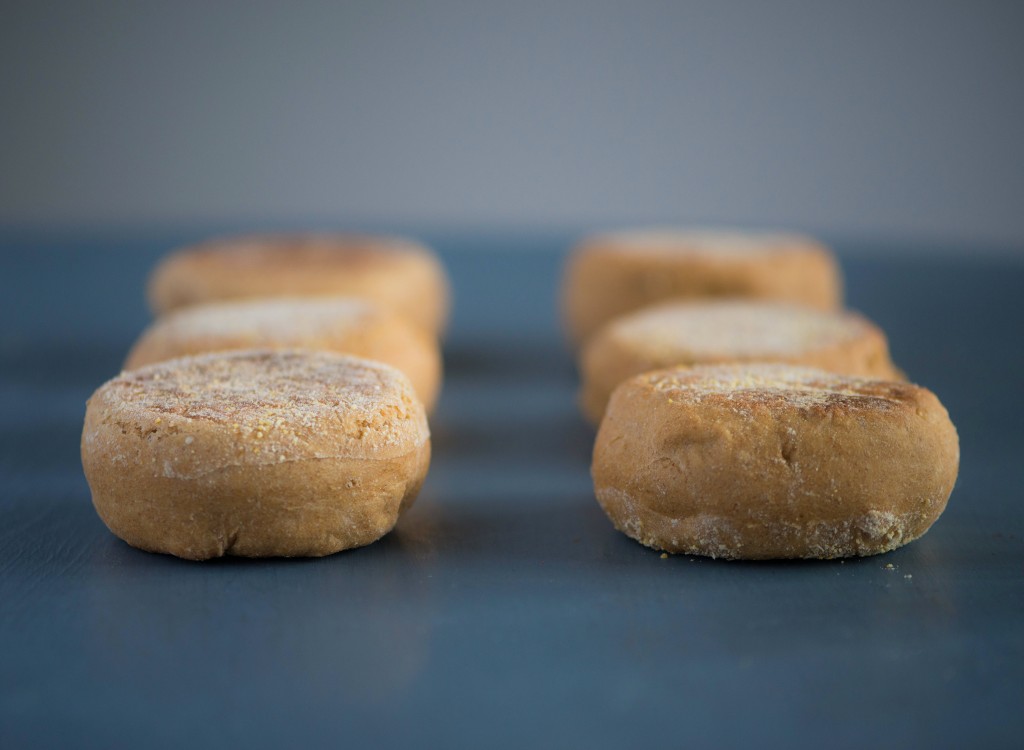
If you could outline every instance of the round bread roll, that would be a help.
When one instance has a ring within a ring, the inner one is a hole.
[[[742,297],[790,302],[825,310],[839,308],[842,296],[840,272],[832,253],[820,243],[801,235],[710,230],[646,230],[599,235],[586,239],[575,249],[568,263],[563,284],[564,315],[571,339],[578,346],[611,319],[654,303],[677,298]]]
[[[904,379],[891,362],[885,333],[861,316],[851,312],[830,312],[780,303],[738,300],[666,303],[617,318],[589,339],[581,359],[582,384],[580,400],[584,413],[595,424],[599,423],[611,393],[620,382],[636,374],[673,366],[754,362],[779,362],[809,366],[839,373],[885,379]]]
[[[822,558],[873,555],[900,547],[924,534],[944,509],[958,473],[959,449],[957,433],[941,403],[930,391],[908,383],[860,379],[809,369],[767,364],[751,366],[710,366],[656,371],[629,379],[615,390],[597,436],[592,471],[597,499],[617,528],[643,544],[664,551],[733,559]]]
[[[149,298],[152,309],[158,314],[189,305],[231,299],[278,296],[337,295],[365,298],[395,311],[436,336],[444,329],[449,304],[447,279],[437,258],[425,247],[408,239],[337,234],[243,236],[210,241],[169,254],[155,269],[149,281]]]
[[[175,311],[159,318],[143,333],[129,354],[124,367],[128,370],[178,357],[216,351],[246,349],[314,349],[349,354],[390,364],[406,374],[429,413],[435,404],[441,381],[441,356],[435,339],[400,316],[361,299],[338,297],[273,298],[199,305]]]
[[[329,352],[240,351],[185,357],[123,373],[96,390],[87,405],[81,448],[83,465],[97,512],[113,533],[137,548],[198,560],[224,556],[320,556],[373,542],[392,529],[399,515],[411,505],[427,473],[430,455],[429,431],[423,407],[404,374],[387,365]]]

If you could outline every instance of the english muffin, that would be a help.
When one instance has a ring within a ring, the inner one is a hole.
[[[942,403],[928,390],[908,383],[857,378],[785,365],[733,366],[662,370],[633,377],[615,389],[598,433],[592,467],[596,497],[617,528],[643,544],[663,551],[733,559],[822,558],[873,555],[894,549],[922,536],[943,512],[957,477],[959,458],[958,436]]]

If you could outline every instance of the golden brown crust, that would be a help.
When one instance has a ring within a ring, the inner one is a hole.
[[[395,311],[435,335],[443,331],[449,306],[447,279],[437,258],[425,247],[408,239],[344,234],[246,235],[215,240],[180,249],[166,257],[151,274],[148,291],[151,308],[158,314],[189,305],[226,300],[258,297],[343,295],[365,298]]]
[[[383,362],[402,370],[409,378],[429,413],[435,404],[441,381],[441,356],[435,339],[400,316],[361,299],[341,297],[306,297],[261,299],[198,305],[171,312],[157,319],[141,336],[124,362],[127,370],[178,357],[217,351],[248,349],[310,349],[331,351]]]
[[[790,302],[825,310],[837,309],[841,304],[842,292],[839,268],[830,250],[810,238],[792,234],[715,231],[664,230],[627,232],[589,237],[578,245],[567,264],[563,286],[564,317],[571,340],[578,346],[612,318],[665,300],[717,297],[739,297]]]
[[[615,319],[590,338],[581,357],[582,386],[580,400],[584,413],[595,425],[599,422],[612,391],[621,381],[643,372],[675,366],[753,362],[777,362],[814,367],[833,372],[885,379],[904,379],[890,359],[886,337],[879,328],[855,312],[827,312],[781,303],[740,300],[664,303]]]
[[[82,461],[97,511],[112,532],[134,546],[196,560],[229,554],[247,556],[316,556],[370,543],[391,529],[402,511],[411,504],[425,476],[430,456],[429,432],[423,408],[404,375],[388,365],[326,352],[243,351],[186,357],[123,373],[100,387],[88,401],[82,439]]]
[[[783,365],[675,368],[640,375],[625,382],[615,390],[597,437],[592,471],[597,498],[617,528],[645,545],[671,552],[740,559],[827,558],[875,554],[891,550],[923,535],[943,511],[958,474],[959,450],[957,435],[945,409],[930,391],[911,384],[861,379]]]

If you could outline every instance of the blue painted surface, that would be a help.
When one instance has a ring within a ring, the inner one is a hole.
[[[898,363],[941,396],[961,432],[962,473],[946,514],[922,540],[886,556],[845,562],[744,564],[680,557],[663,559],[614,531],[593,499],[588,473],[592,434],[575,412],[573,368],[555,320],[563,238],[436,240],[454,280],[457,310],[446,346],[446,386],[434,423],[434,461],[423,494],[392,535],[369,547],[318,560],[192,563],[136,551],[110,535],[93,511],[77,454],[84,400],[115,371],[135,335],[148,322],[140,289],[149,266],[176,238],[113,242],[0,240],[0,747],[228,746],[610,747],[759,746],[1018,746],[1024,729],[1024,523],[1020,373],[1024,371],[1024,265],[1007,260],[845,258],[850,301],[888,330]]]

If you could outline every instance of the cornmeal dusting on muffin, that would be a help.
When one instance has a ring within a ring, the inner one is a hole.
[[[246,463],[278,463],[288,460],[296,450],[319,457],[341,457],[357,449],[383,458],[421,446],[430,437],[425,416],[405,377],[395,369],[376,362],[324,352],[294,351],[242,351],[185,357],[122,373],[98,392],[105,422],[122,425],[122,432],[131,429],[147,440],[179,440],[190,451],[199,447],[188,430],[203,422],[228,426],[240,462],[247,453]],[[192,476],[190,452],[173,455],[178,476]],[[337,436],[328,442],[323,435]],[[153,425],[148,431],[139,425]]]
[[[289,235],[262,235],[244,236],[208,241],[184,252],[201,263],[220,264],[244,271],[254,268],[259,270],[276,267],[286,271],[311,264],[323,267],[335,266],[349,268],[358,265],[388,268],[401,259],[402,255],[419,254],[423,251],[418,244],[396,237],[364,236],[352,235],[340,237],[327,234],[308,233]]]
[[[795,355],[845,343],[866,334],[869,329],[864,319],[852,314],[828,313],[796,306],[759,302],[727,301],[723,302],[679,303],[659,306],[627,317],[613,324],[610,334],[623,341],[630,347],[654,360],[667,351],[679,361],[683,358],[696,360],[721,358],[736,359],[775,358]]]
[[[743,403],[765,403],[781,401],[797,406],[829,405],[850,407],[891,408],[906,404],[914,387],[906,384],[833,374],[814,369],[778,364],[754,364],[661,370],[639,377],[654,390],[665,395],[671,403],[685,403],[713,398]]]
[[[298,335],[307,340],[336,333],[349,328],[356,329],[374,312],[373,306],[365,300],[345,297],[298,297],[294,298],[271,298],[206,304],[174,311],[161,321],[164,335],[187,340],[210,336],[243,338],[256,342],[273,343],[294,338]]]
[[[614,245],[617,250],[640,254],[646,253],[664,255],[725,256],[738,256],[761,255],[797,246],[804,246],[812,242],[807,238],[792,234],[768,232],[743,232],[709,229],[683,230],[667,228],[661,229],[654,228],[640,231],[624,231],[609,233],[595,239],[603,244]]]

